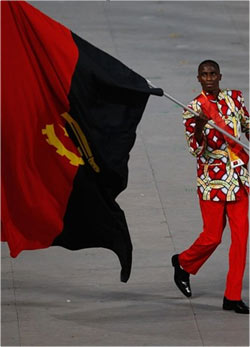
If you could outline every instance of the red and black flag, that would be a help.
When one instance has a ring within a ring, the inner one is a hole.
[[[132,246],[124,213],[115,200],[118,194],[127,187],[129,153],[135,141],[136,130],[150,94],[163,95],[162,89],[150,89],[145,79],[111,56],[82,39],[60,24],[25,2],[21,1],[2,1],[2,194],[2,240],[8,242],[11,256],[16,257],[21,251],[44,248],[54,245],[61,246],[71,250],[93,247],[103,247],[114,251],[119,258],[122,267],[121,280],[126,282],[130,274],[132,258]]]

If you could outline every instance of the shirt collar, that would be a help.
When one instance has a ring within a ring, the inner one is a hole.
[[[219,90],[219,93],[217,97],[216,97],[212,94],[208,92],[206,92],[202,90],[202,94],[210,101],[213,102],[217,102],[217,101],[219,97],[220,92],[221,94],[221,90]]]

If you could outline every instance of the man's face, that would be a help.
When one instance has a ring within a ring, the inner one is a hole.
[[[216,66],[208,64],[203,64],[200,69],[199,68],[198,77],[197,75],[198,80],[201,84],[203,91],[211,93],[215,93],[219,92],[219,81],[221,80],[222,76]]]

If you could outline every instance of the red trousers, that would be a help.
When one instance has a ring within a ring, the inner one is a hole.
[[[185,271],[191,274],[196,274],[199,269],[214,251],[221,242],[222,235],[226,224],[226,216],[227,216],[231,231],[231,244],[229,254],[229,269],[226,284],[225,297],[230,300],[241,300],[242,284],[246,261],[247,243],[249,226],[248,223],[248,195],[243,187],[241,187],[241,199],[236,201],[230,202],[225,201],[217,202],[200,200],[200,204],[203,221],[203,231],[189,249],[186,250],[179,255],[179,262]]]

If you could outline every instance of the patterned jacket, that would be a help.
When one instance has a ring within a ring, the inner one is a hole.
[[[184,111],[183,116],[183,120],[186,130],[186,136],[190,152],[197,158],[197,190],[199,198],[203,200],[222,201],[234,201],[240,199],[239,189],[241,184],[249,193],[249,174],[246,165],[242,165],[237,167],[232,167],[229,157],[229,150],[228,145],[221,133],[210,125],[206,124],[203,131],[203,141],[201,145],[196,141],[194,136],[195,122],[195,118],[193,114],[188,111]],[[236,125],[238,130],[239,135],[240,131],[245,132],[247,137],[249,136],[249,114],[244,104],[244,100],[241,91],[224,89],[220,91],[217,99],[213,100],[216,104],[220,115],[226,124],[232,128]],[[199,113],[201,111],[202,99],[201,94],[193,100],[189,106],[195,111]]]

